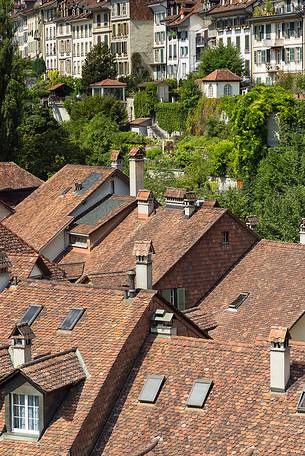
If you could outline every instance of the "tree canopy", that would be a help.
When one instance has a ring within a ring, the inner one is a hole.
[[[243,71],[243,60],[241,56],[240,52],[238,48],[232,45],[225,46],[222,44],[214,47],[209,47],[203,50],[201,56],[199,68],[198,72],[200,77],[204,77],[213,71],[217,69],[223,69],[227,68],[237,75],[241,75]]]
[[[109,78],[115,78],[117,74],[116,61],[114,56],[111,51],[105,43],[99,43],[93,47],[89,53],[88,53],[82,68],[82,76],[83,86],[87,88],[90,84]]]

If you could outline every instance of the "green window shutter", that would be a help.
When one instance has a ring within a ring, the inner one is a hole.
[[[177,297],[177,307],[180,311],[185,310],[185,288],[178,288],[176,289]]]
[[[161,291],[161,295],[167,302],[171,303],[171,289],[165,289]]]

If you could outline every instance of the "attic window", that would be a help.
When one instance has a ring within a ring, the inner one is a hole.
[[[213,383],[211,380],[203,379],[197,379],[194,383],[191,391],[187,401],[187,406],[190,407],[198,408],[202,408],[206,400],[211,388]]]
[[[70,234],[69,239],[70,237],[70,245],[73,246],[77,247],[86,248],[88,247],[87,242],[87,236],[76,235],[74,234]]]
[[[235,310],[237,310],[243,303],[246,300],[250,293],[248,292],[241,292],[238,297],[228,306],[228,309]]]
[[[166,378],[162,375],[163,376],[157,375],[152,375],[148,376],[143,386],[140,394],[138,399],[140,402],[151,403],[155,403],[165,379]]]
[[[225,231],[222,233],[223,237],[222,243],[225,244],[229,244],[229,231]]]
[[[85,311],[85,309],[84,308],[80,308],[78,309],[74,309],[70,310],[70,311],[61,324],[59,328],[59,329],[64,330],[73,330],[73,329]]]
[[[297,407],[297,412],[304,413],[305,413],[305,390],[304,390],[301,395],[299,399],[299,401]]]
[[[41,311],[43,307],[42,305],[30,305],[24,314],[19,323],[20,324],[27,324],[30,326],[35,320]]]

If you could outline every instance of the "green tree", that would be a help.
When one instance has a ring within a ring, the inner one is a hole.
[[[217,69],[222,69],[226,68],[230,70],[237,75],[241,75],[243,70],[243,60],[241,56],[240,52],[238,48],[232,45],[225,46],[222,44],[214,47],[210,47],[203,50],[200,61],[199,70],[199,76],[204,77],[213,71]]]
[[[111,120],[116,122],[122,129],[127,123],[127,113],[124,105],[121,101],[110,95],[101,97],[99,96],[90,97],[92,96],[85,97],[81,100],[72,102],[69,106],[69,111],[71,120],[75,121],[81,119],[85,121],[89,121],[96,115],[101,113],[109,116]]]
[[[16,130],[21,120],[22,105],[26,93],[24,76],[25,64],[18,56],[16,47],[13,43],[14,29],[12,19],[12,4],[11,0],[0,0],[0,141],[1,147],[0,160],[13,160],[16,155],[18,147],[18,135],[16,135]]]
[[[44,59],[41,57],[37,58],[31,63],[33,74],[38,77],[46,73],[46,65]]]
[[[109,78],[115,78],[117,74],[116,65],[116,61],[114,56],[109,48],[104,43],[100,43],[95,45],[87,55],[82,70],[82,81],[84,87],[87,87],[92,83],[100,81]]]
[[[137,92],[134,99],[134,103],[135,115],[137,118],[140,117],[150,117],[154,115],[155,113],[158,100],[155,94],[151,91],[140,91],[138,92]]]

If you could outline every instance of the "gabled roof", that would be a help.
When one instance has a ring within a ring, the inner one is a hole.
[[[3,222],[8,227],[12,229],[27,242],[39,251],[62,230],[73,221],[72,213],[76,208],[80,207],[95,190],[113,176],[117,175],[126,181],[126,177],[119,171],[111,168],[96,166],[72,165],[66,165],[33,193],[18,205],[15,213]],[[83,188],[79,191],[75,191],[75,183],[84,183]]]
[[[202,79],[204,81],[242,81],[242,78],[227,69],[217,69]]]
[[[7,340],[10,330],[22,316],[30,305],[44,305],[41,311],[30,327],[37,337],[33,340],[32,348],[33,362],[21,367],[20,372],[42,391],[47,393],[59,388],[74,385],[59,403],[52,420],[38,442],[14,441],[0,440],[0,455],[19,454],[30,456],[67,454],[78,437],[83,445],[89,445],[84,440],[88,437],[94,443],[94,434],[99,428],[101,415],[108,416],[107,401],[116,397],[115,382],[112,372],[119,372],[121,376],[127,375],[126,367],[137,353],[137,344],[141,345],[147,335],[149,320],[149,308],[153,303],[155,292],[142,291],[134,299],[124,299],[124,292],[64,283],[45,281],[22,281],[15,290],[6,290],[1,294],[0,307],[1,320],[0,327],[0,343],[5,344],[7,352]],[[58,329],[70,310],[81,307],[86,310],[71,331],[63,331]],[[0,350],[0,379],[2,375],[2,365],[5,375],[14,374],[6,354]],[[2,430],[4,423],[4,406],[0,413],[0,425]],[[93,417],[88,431],[86,421],[88,416]],[[132,343],[125,348],[130,337]],[[98,410],[96,416],[94,410]]]
[[[43,182],[43,181],[30,173],[13,162],[0,162],[0,191],[33,188],[39,187]]]
[[[91,88],[92,86],[109,87],[115,87],[113,88],[120,87],[127,87],[127,84],[117,80],[113,79],[106,79],[104,80],[90,84]]]
[[[233,12],[240,10],[244,10],[249,7],[255,4],[257,0],[236,0],[238,1],[233,1],[225,4],[224,6],[220,4],[208,12],[207,14],[212,16],[214,15]]]
[[[254,345],[231,342],[218,342],[181,337],[173,337],[169,339],[156,338],[148,340],[134,366],[127,383],[108,420],[106,427],[92,456],[145,455],[184,455],[193,456],[256,455],[303,454],[305,445],[305,416],[296,412],[298,401],[305,385],[305,370],[304,366],[305,344],[291,347],[291,382],[286,394],[270,394],[270,361],[269,344]],[[187,400],[194,382],[199,379],[207,379],[214,382],[202,409],[187,408]],[[154,405],[140,403],[138,398],[146,378],[151,375],[165,376],[165,380]]]
[[[304,264],[305,260],[305,245],[284,243],[275,241],[261,240],[235,267],[202,302],[197,309],[187,314],[190,318],[202,328],[207,329],[205,325],[205,317],[216,321],[216,329],[210,332],[211,337],[218,340],[234,340],[244,342],[254,341],[256,337],[261,336],[267,341],[272,324],[290,328],[304,312],[305,274]],[[243,291],[250,294],[236,312],[227,311],[228,307]]]
[[[95,247],[87,258],[84,274],[93,277],[95,273],[122,272],[134,267],[135,261],[133,253],[135,241],[152,240],[155,251],[153,262],[153,280],[154,284],[175,265],[208,230],[226,213],[226,209],[214,208],[202,208],[195,212],[190,219],[186,219],[182,210],[174,210],[165,207],[156,209],[156,213],[145,220],[139,220],[138,215],[138,208],[134,209],[100,244]]]
[[[10,262],[9,273],[10,271],[11,276],[15,276],[21,279],[25,279],[29,277],[35,265],[37,265],[41,271],[44,278],[55,279],[63,279],[65,275],[64,271],[58,266],[51,262],[41,255],[12,231],[1,223],[0,224],[0,250],[6,254]]]

